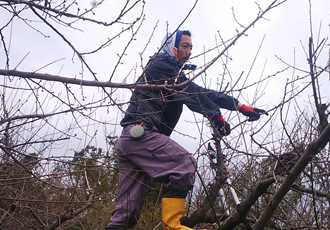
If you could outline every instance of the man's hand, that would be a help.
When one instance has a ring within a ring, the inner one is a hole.
[[[261,114],[269,115],[268,114],[265,110],[264,110],[253,107],[250,107],[243,104],[243,105],[240,106],[239,111],[240,112],[246,116],[250,117],[249,118],[249,121],[254,121],[259,119]]]
[[[220,134],[220,135],[225,136],[229,135],[231,131],[230,126],[230,124],[224,120],[223,116],[221,114],[218,118],[213,121],[214,124],[216,128]]]

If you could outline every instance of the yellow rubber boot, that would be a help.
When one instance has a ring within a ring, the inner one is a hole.
[[[166,197],[162,198],[162,213],[163,229],[168,230],[191,230],[193,229],[182,225],[181,226],[180,220],[183,215],[184,215],[185,209],[185,199],[183,198],[169,198]]]

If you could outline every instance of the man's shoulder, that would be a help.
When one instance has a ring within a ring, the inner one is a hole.
[[[151,66],[155,68],[159,68],[172,69],[176,69],[175,63],[170,59],[172,58],[165,56],[167,55],[162,54],[159,54],[152,56],[149,61]]]

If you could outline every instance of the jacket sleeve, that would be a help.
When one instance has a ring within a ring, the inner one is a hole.
[[[207,89],[204,88],[192,82],[191,81],[185,89],[181,89],[181,91],[174,96],[174,98],[184,101],[182,102],[187,105],[190,110],[200,113],[209,118],[215,117],[219,117],[221,114],[218,108],[223,108],[229,110],[235,110],[238,100],[226,94]],[[180,79],[182,82],[188,79],[184,76],[180,77]],[[178,92],[180,89],[176,89]]]
[[[236,110],[236,107],[239,102],[237,99],[222,92],[220,92],[204,88],[204,90],[211,101],[212,101],[220,107],[228,110]]]
[[[170,98],[171,100],[175,100],[186,105],[189,109],[193,111],[201,114],[210,119],[219,117],[221,114],[219,108],[224,108],[229,110],[233,110],[238,101],[232,97],[223,93],[218,92],[206,89],[192,82],[191,81],[188,85],[181,88],[175,88],[174,90],[166,92],[167,98]],[[157,58],[150,66],[146,73],[147,81],[153,84],[164,84],[166,80],[168,84],[181,83],[187,80],[183,72],[179,78],[177,77],[178,73],[175,67],[168,59],[164,58]]]

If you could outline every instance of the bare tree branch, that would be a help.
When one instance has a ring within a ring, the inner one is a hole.
[[[288,176],[276,192],[264,211],[254,226],[254,230],[260,230],[264,228],[278,206],[279,204],[295,182],[298,177],[312,159],[315,156],[324,148],[329,141],[330,133],[330,124],[324,130],[319,137],[310,143],[308,145],[306,149],[294,167],[293,167]]]

